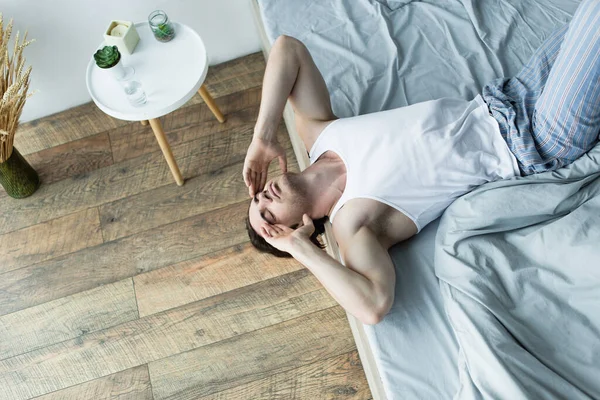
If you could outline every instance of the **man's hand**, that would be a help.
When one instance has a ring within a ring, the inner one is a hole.
[[[243,170],[243,176],[245,184],[249,187],[250,198],[264,189],[267,178],[268,167],[273,159],[278,158],[280,167],[283,173],[287,172],[287,161],[285,151],[282,146],[278,143],[276,139],[270,141],[256,137],[254,137],[249,147],[245,160]]]
[[[310,237],[315,230],[315,228],[311,218],[307,214],[303,214],[303,225],[295,229],[290,228],[284,225],[278,224],[274,225],[265,223],[261,228],[263,236],[268,243],[279,250],[292,254],[298,244],[305,242],[310,243]]]

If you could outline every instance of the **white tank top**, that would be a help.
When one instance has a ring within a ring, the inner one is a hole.
[[[376,200],[388,205],[403,213],[413,221],[419,231],[430,222],[439,217],[455,198],[487,182],[520,175],[517,162],[501,135],[496,120],[490,115],[487,107],[481,96],[477,95],[472,101],[446,98],[423,102],[404,107],[335,120],[325,127],[310,150],[309,157],[312,165],[325,151],[333,151],[344,161],[347,173],[345,190],[329,216],[332,222],[339,209],[351,199],[366,198]]]

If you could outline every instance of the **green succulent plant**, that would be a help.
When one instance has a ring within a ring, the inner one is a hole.
[[[167,23],[163,23],[153,28],[153,31],[156,38],[160,41],[166,41],[164,42],[171,40],[174,36],[174,31],[173,27],[169,24]]]
[[[160,24],[157,29],[156,33],[162,36],[166,36],[171,34],[172,32],[172,31],[171,27],[167,24]]]
[[[101,49],[100,49],[94,54],[94,58],[98,67],[106,69],[112,67],[118,63],[121,57],[121,55],[116,45],[111,46],[105,46]]]

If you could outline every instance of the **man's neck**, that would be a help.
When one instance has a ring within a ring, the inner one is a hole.
[[[316,219],[325,216],[330,216],[333,209],[339,200],[345,188],[346,182],[346,169],[342,160],[338,157],[328,157],[326,158],[321,158],[304,170],[302,173],[306,180],[307,184],[309,200],[312,205],[312,209],[310,214],[311,218]]]

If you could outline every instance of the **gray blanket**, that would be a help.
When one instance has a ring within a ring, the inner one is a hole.
[[[459,345],[459,368],[460,386],[455,398],[516,399],[575,399],[600,398],[600,144],[571,165],[554,172],[488,183],[455,201],[443,214],[436,237],[435,270],[440,282],[445,308]]]

